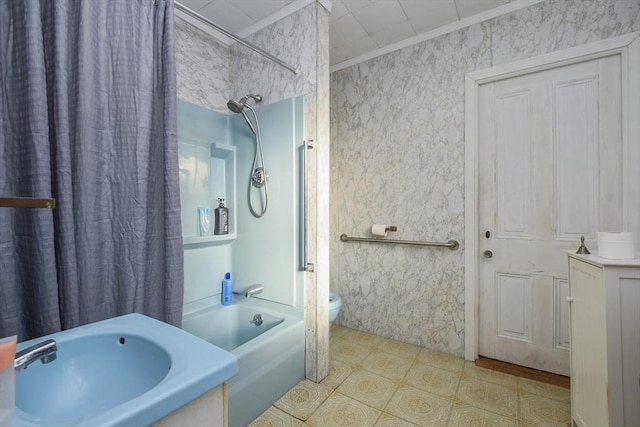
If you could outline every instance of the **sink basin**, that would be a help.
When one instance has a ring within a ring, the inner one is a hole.
[[[231,378],[238,370],[236,356],[212,345],[182,330],[139,314],[131,314],[76,328],[19,344],[17,351],[50,338],[56,340],[58,345],[57,358],[48,364],[36,362],[16,374],[16,406],[11,427],[41,426],[89,426],[93,427],[149,425]]]
[[[148,340],[128,334],[91,336],[69,341],[59,347],[56,360],[50,364],[34,363],[18,374],[16,386],[16,406],[23,411],[38,417],[53,419],[69,419],[81,417],[113,407],[138,396],[151,389],[163,380],[171,368],[171,360],[167,352]]]

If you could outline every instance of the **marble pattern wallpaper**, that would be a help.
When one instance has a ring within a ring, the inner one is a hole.
[[[315,93],[316,87],[317,41],[316,22],[316,12],[319,4],[313,3],[246,38],[250,42],[299,70],[297,74],[239,44],[234,44],[231,48],[231,67],[230,80],[232,97],[241,97],[249,93],[257,93],[262,95],[265,103],[271,103],[301,95],[309,95]]]
[[[355,329],[462,356],[464,352],[464,82],[466,73],[640,30],[640,2],[636,0],[549,0],[544,2],[425,41],[332,73],[330,78],[331,108],[331,289],[341,295],[343,304],[337,323]],[[368,237],[373,222],[399,226],[390,238],[430,241],[459,240],[460,250],[343,242],[338,237],[343,233],[358,237]]]
[[[230,92],[230,55],[229,48],[192,25],[180,19],[175,19],[174,29],[175,33],[175,48],[177,83],[177,95],[178,99],[227,115],[229,111],[226,106]]]

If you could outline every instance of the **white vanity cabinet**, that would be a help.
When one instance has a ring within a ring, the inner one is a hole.
[[[571,413],[574,424],[580,427],[631,426],[640,426],[640,259],[618,260],[606,259],[593,255],[581,255],[569,253],[569,295],[571,323]]]

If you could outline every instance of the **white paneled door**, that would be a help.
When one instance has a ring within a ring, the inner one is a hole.
[[[479,244],[479,355],[563,375],[569,375],[569,329],[567,263],[563,250],[576,250],[582,234],[589,242],[595,240],[597,230],[621,230],[623,223],[622,177],[623,170],[621,68],[620,54],[481,85],[479,89],[479,225],[481,233]]]

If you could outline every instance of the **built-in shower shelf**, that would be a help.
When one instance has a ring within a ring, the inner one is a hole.
[[[218,244],[223,244],[228,243],[236,239],[237,235],[235,233],[231,234],[222,235],[200,236],[183,236],[183,245],[194,245],[201,244],[205,245]]]
[[[179,151],[179,166],[182,213],[183,245],[211,245],[228,243],[236,239],[236,184],[235,179],[236,157],[236,147],[218,142],[205,141],[178,135]],[[221,235],[214,235],[215,218],[214,211],[218,204],[218,198],[224,198],[226,206],[229,210],[229,234]],[[210,235],[201,235],[198,214],[198,210],[201,206],[210,208]]]

